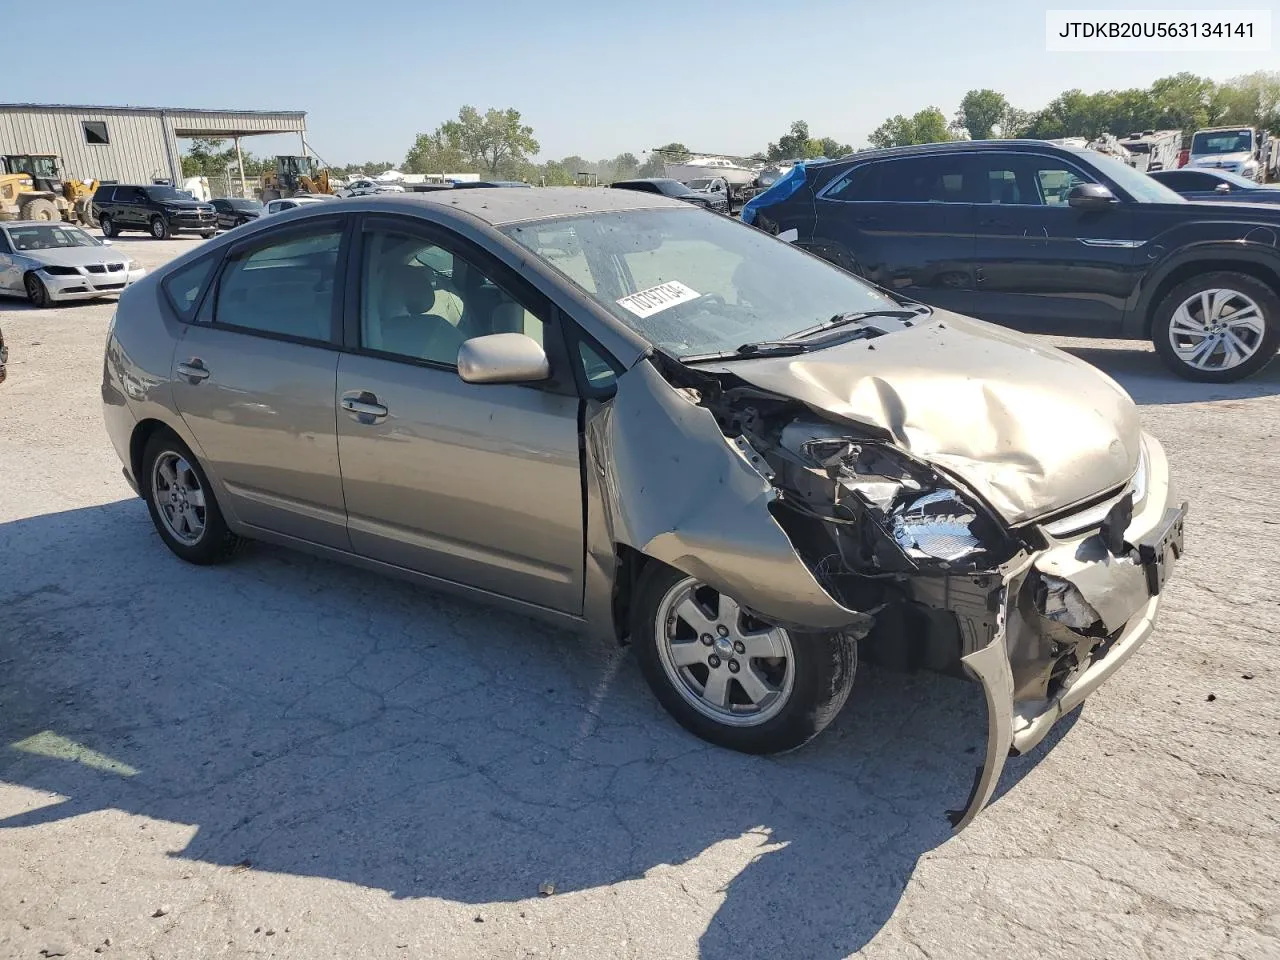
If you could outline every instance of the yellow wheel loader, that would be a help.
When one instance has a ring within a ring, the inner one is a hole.
[[[91,200],[98,181],[62,180],[57,155],[49,154],[0,155],[0,219],[11,220],[62,221],[91,224]]]
[[[258,198],[263,202],[305,194],[316,194],[331,195],[333,191],[330,184],[328,170],[319,168],[315,158],[307,156],[276,156],[276,171],[264,174]]]

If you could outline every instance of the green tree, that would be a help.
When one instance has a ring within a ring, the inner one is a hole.
[[[909,117],[900,114],[888,119],[873,131],[869,138],[872,145],[878,147],[945,142],[954,139],[948,128],[946,118],[938,107],[928,107]]]
[[[1280,127],[1280,72],[1259,71],[1231,79],[1219,89],[1217,103],[1222,110],[1218,123],[1248,125],[1270,130]]]
[[[1026,136],[1035,118],[1035,113],[1010,106],[1006,111],[1002,123],[1001,136],[1007,138],[1021,138]]]
[[[639,160],[632,153],[626,152],[615,157],[611,163],[612,171],[612,179],[628,179],[637,176],[640,166]]]
[[[538,151],[539,145],[530,126],[523,123],[519,111],[509,108],[502,110],[490,108],[482,115],[474,106],[466,105],[459,110],[457,119],[444,122],[431,134],[419,134],[406,157],[404,166],[411,172],[484,172],[492,176],[515,176],[528,168],[530,155]]]
[[[1189,137],[1191,132],[1214,122],[1214,102],[1217,86],[1212,80],[1186,71],[1158,79],[1150,86],[1150,94],[1157,113],[1155,124],[1162,129],[1181,129]]]
[[[796,121],[791,124],[788,132],[780,137],[778,141],[769,143],[763,155],[757,154],[760,159],[774,161],[796,159],[810,159],[822,156],[832,158],[852,153],[852,147],[830,137],[816,138],[811,135],[809,125],[804,121]]]
[[[966,130],[972,140],[991,139],[998,127],[1003,135],[1006,118],[1011,108],[1003,94],[991,89],[969,90],[962,100],[953,127]]]

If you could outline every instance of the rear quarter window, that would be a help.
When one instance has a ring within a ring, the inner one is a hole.
[[[165,295],[174,311],[183,322],[192,322],[214,271],[217,261],[217,256],[208,256],[176,270],[163,280],[161,285]]]

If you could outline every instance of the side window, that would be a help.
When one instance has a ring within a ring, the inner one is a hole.
[[[217,257],[205,257],[177,270],[162,281],[162,287],[173,308],[181,320],[188,322],[192,321],[204,290],[211,276],[217,261]]]
[[[1018,186],[1017,175],[1013,170],[1005,169],[993,169],[988,171],[985,202],[996,204],[1007,204],[1038,203],[1038,197],[1034,196],[1024,201],[1022,194]]]
[[[1068,201],[1068,195],[1071,189],[1080,184],[1094,182],[1074,169],[1050,159],[1031,157],[1035,163],[1036,183],[1039,193],[1039,198],[1034,197],[1023,202],[1034,203],[1038,202],[1052,206],[1065,206]]]
[[[1175,189],[1180,189],[1192,191],[1211,191],[1216,189],[1219,184],[1224,182],[1209,174],[1187,171],[1179,174],[1183,181]]]
[[[324,342],[331,341],[334,309],[334,279],[337,273],[342,230],[338,224],[326,224],[321,228],[304,234],[290,233],[289,238],[258,245],[235,254],[229,261],[220,278],[213,323],[257,332],[270,333]]]
[[[848,171],[823,193],[823,198],[844,201],[872,201],[877,199],[877,189],[880,169],[886,164],[864,163]]]
[[[541,318],[463,257],[413,232],[378,226],[365,232],[361,270],[361,346],[369,350],[451,366],[456,365],[458,348],[468,338],[503,332],[523,333],[543,343],[543,322]]]
[[[578,350],[588,386],[594,390],[605,391],[611,390],[616,383],[617,376],[611,364],[594,348],[584,341],[579,340]]]
[[[12,252],[7,236],[3,231],[0,231],[0,254],[7,254]]]
[[[884,201],[926,203],[924,202],[960,203],[967,202],[964,194],[963,157],[958,155],[910,158],[883,162],[877,198]]]
[[[95,194],[94,201],[100,204],[112,202],[115,191],[115,187],[100,188]]]
[[[105,122],[99,121],[82,121],[82,127],[84,135],[85,143],[89,145],[108,145],[110,141],[107,129]]]

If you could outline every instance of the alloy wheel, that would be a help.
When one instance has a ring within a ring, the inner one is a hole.
[[[199,478],[186,458],[175,452],[166,451],[155,459],[151,479],[151,496],[163,523],[170,534],[181,543],[187,546],[197,545],[204,535],[206,524],[206,497]]]
[[[702,714],[725,725],[744,727],[765,723],[781,711],[791,695],[795,677],[795,659],[788,631],[759,621],[740,608],[736,601],[691,578],[676,583],[663,597],[657,608],[655,627],[659,657],[667,677],[683,699]]]
[[[1192,295],[1176,308],[1170,319],[1168,334],[1170,343],[1178,359],[1192,368],[1204,371],[1223,371],[1236,367],[1253,357],[1263,342],[1266,332],[1266,319],[1257,303],[1245,294],[1232,289],[1206,289]]]

